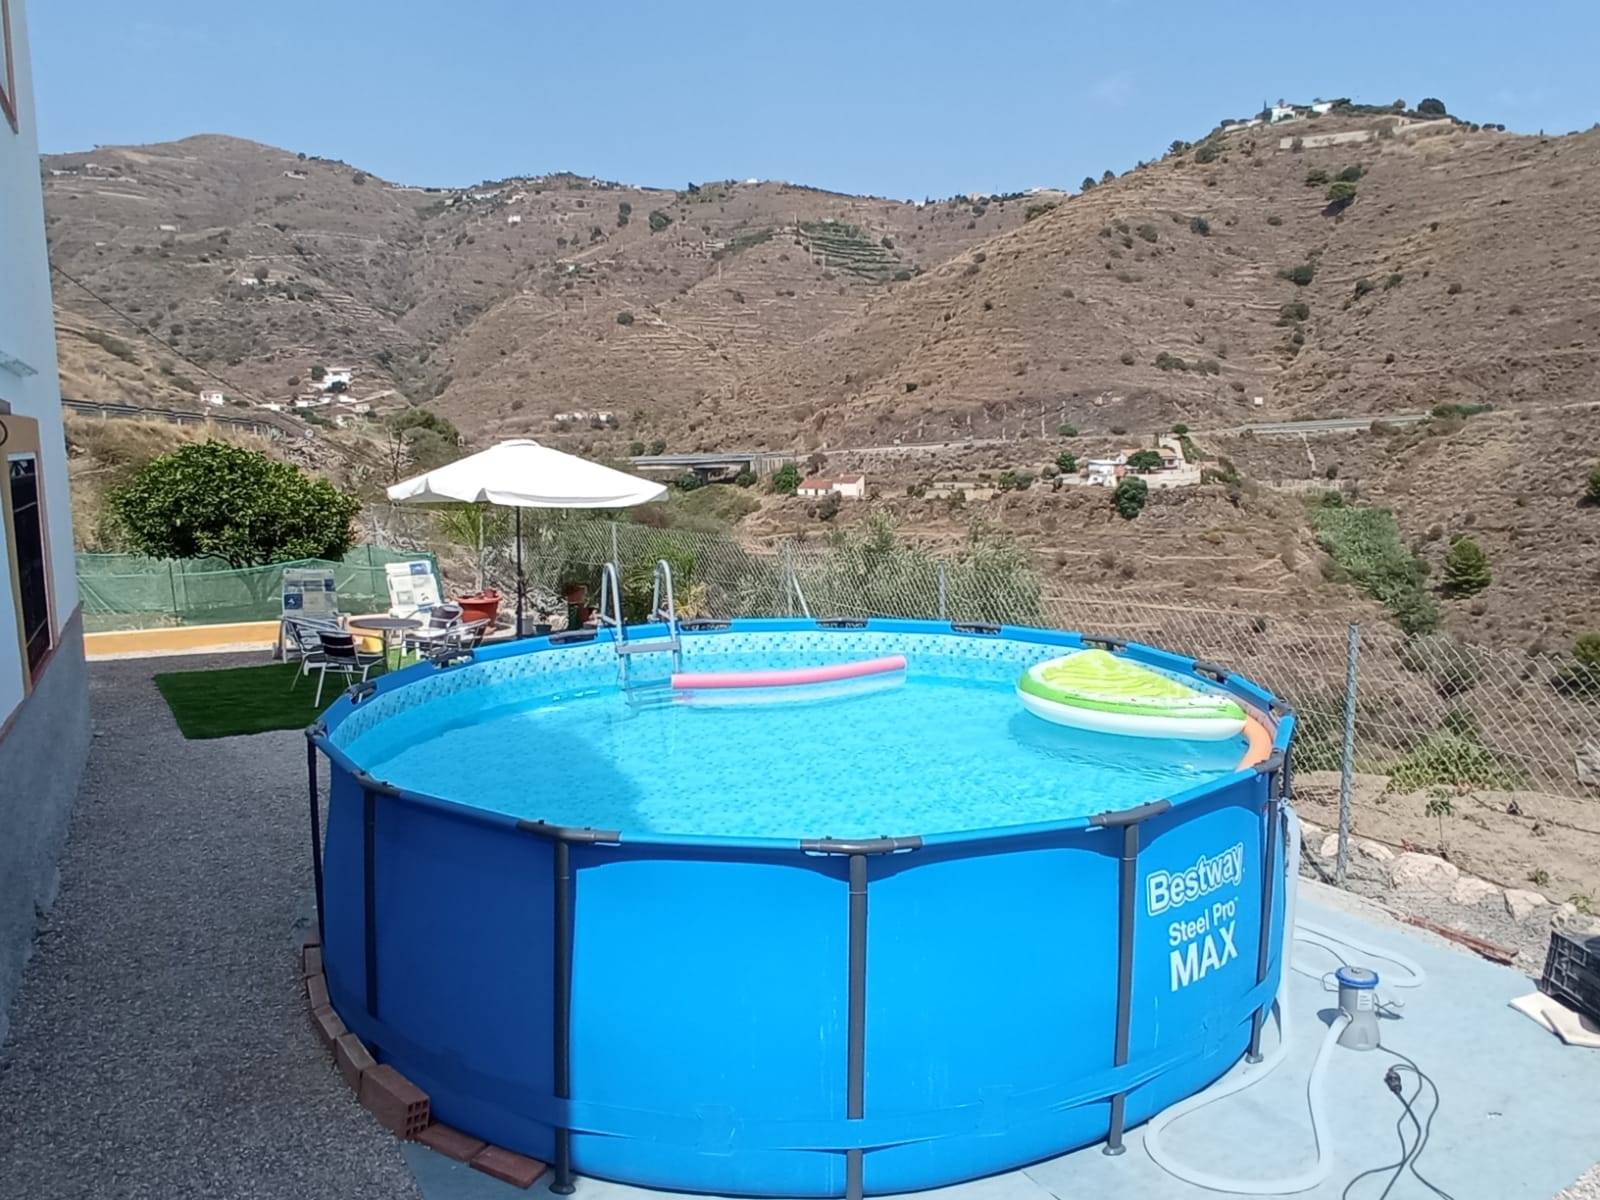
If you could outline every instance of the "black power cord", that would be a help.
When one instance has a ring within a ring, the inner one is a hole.
[[[1376,1176],[1391,1176],[1377,1200],[1387,1200],[1402,1177],[1408,1172],[1424,1187],[1440,1200],[1455,1200],[1452,1196],[1424,1176],[1416,1166],[1431,1137],[1432,1125],[1442,1103],[1438,1086],[1410,1057],[1381,1045],[1381,1050],[1399,1060],[1404,1066],[1390,1066],[1383,1078],[1385,1085],[1401,1103],[1402,1111],[1396,1122],[1396,1132],[1400,1146],[1400,1157],[1397,1161],[1363,1171],[1351,1179],[1341,1194],[1341,1200],[1349,1200],[1353,1190],[1362,1180]],[[1431,1093],[1431,1106],[1425,1121],[1419,1120],[1415,1107],[1425,1088]],[[1408,1071],[1417,1078],[1416,1091],[1407,1097],[1402,1071]],[[1408,1143],[1406,1129],[1408,1121],[1414,1131],[1415,1143]]]

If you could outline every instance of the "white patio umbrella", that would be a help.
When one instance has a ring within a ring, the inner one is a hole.
[[[500,442],[488,449],[390,486],[386,493],[394,502],[423,504],[487,502],[516,509],[517,636],[522,637],[526,587],[522,561],[521,512],[523,508],[576,509],[633,507],[663,497],[667,487],[545,446],[528,438]]]

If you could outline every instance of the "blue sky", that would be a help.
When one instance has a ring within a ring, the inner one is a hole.
[[[676,186],[695,179],[761,177],[903,198],[1067,185],[1159,155],[1173,138],[1200,136],[1220,118],[1257,112],[1265,100],[1347,96],[1372,104],[1439,96],[1455,114],[1528,132],[1564,132],[1600,121],[1599,2],[1314,5],[1076,0],[1037,5],[988,0],[857,3],[551,3],[537,0],[29,0],[41,148],[50,152],[222,132],[347,161],[394,181],[445,186],[562,168],[628,182]]]

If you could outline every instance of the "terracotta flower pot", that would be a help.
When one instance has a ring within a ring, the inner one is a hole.
[[[487,589],[482,592],[471,595],[458,597],[455,602],[462,608],[462,620],[468,622],[487,620],[492,624],[498,613],[501,597],[496,589]]]

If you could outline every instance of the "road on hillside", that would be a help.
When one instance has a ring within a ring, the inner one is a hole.
[[[1248,432],[1261,435],[1278,434],[1296,435],[1368,430],[1375,421],[1383,421],[1392,425],[1409,425],[1427,419],[1426,412],[1378,416],[1346,417],[1251,423],[1234,426],[1192,430],[1195,434],[1236,435]],[[981,438],[918,443],[889,444],[872,446],[828,448],[828,454],[901,455],[1006,445],[1017,439]],[[1128,434],[1123,437],[1147,436],[1140,434]]]

